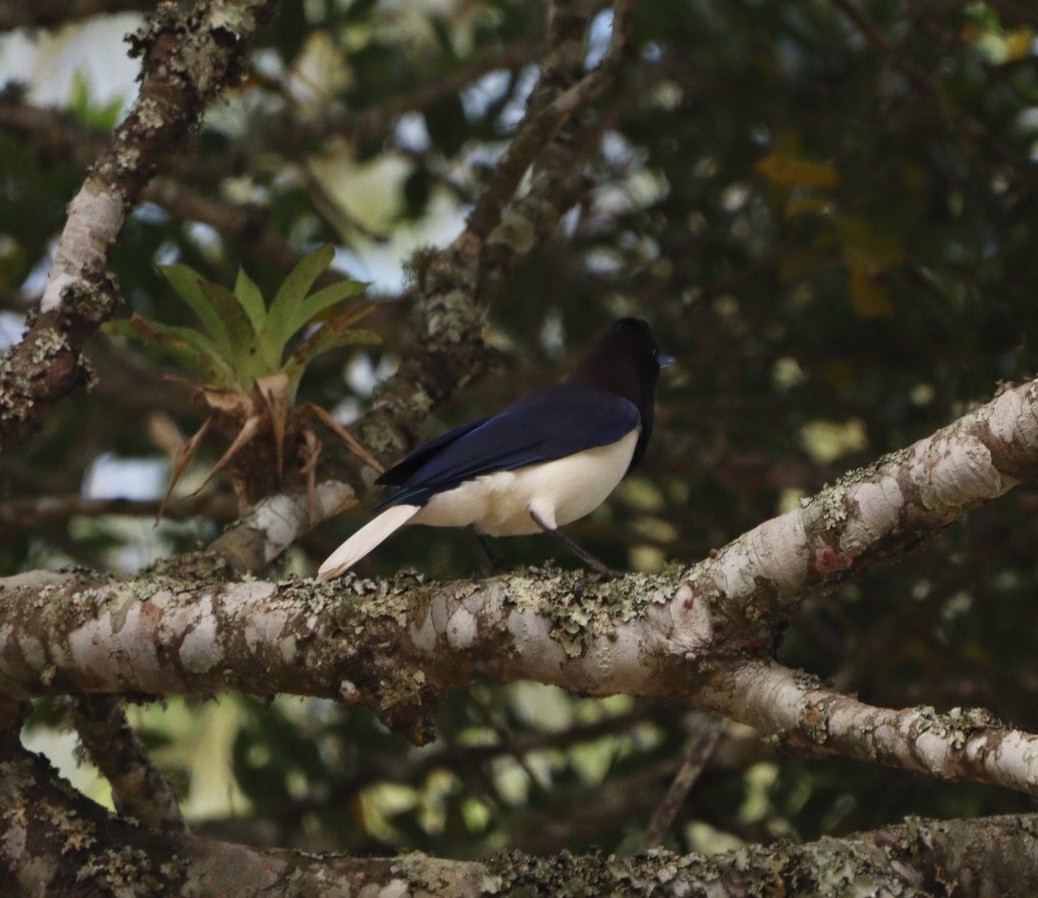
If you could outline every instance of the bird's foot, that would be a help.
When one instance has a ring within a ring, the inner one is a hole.
[[[555,538],[591,568],[592,572],[589,576],[589,583],[598,582],[623,576],[625,572],[614,569],[607,565],[558,528],[550,526],[535,510],[530,509],[529,513],[532,519],[542,530]]]
[[[627,572],[613,568],[599,561],[596,565],[592,565],[592,569],[590,573],[586,575],[586,579],[593,583],[604,582],[625,576]]]
[[[495,576],[506,573],[511,569],[511,564],[500,558],[492,560],[486,560],[479,565],[479,572],[480,576],[485,578]]]
[[[626,572],[615,569],[600,562],[598,566],[592,566],[592,570],[586,572],[575,581],[573,588],[574,595],[578,600],[589,589],[595,585],[626,576]]]
[[[485,555],[485,561],[480,566],[480,573],[484,578],[507,572],[510,568],[508,561],[496,550],[491,540],[484,534],[474,531],[477,539]]]

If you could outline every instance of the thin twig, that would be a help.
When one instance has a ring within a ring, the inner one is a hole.
[[[655,812],[644,835],[645,847],[650,848],[661,846],[666,835],[715,748],[722,729],[723,718],[713,712],[693,711],[693,730],[685,750],[683,761],[668,790]]]
[[[144,500],[125,498],[93,498],[80,495],[58,495],[0,501],[0,527],[29,529],[78,516],[97,517],[107,515],[123,515],[137,517],[155,517],[159,512],[160,500]],[[184,519],[200,515],[221,520],[233,520],[237,513],[238,507],[236,499],[232,496],[213,491],[200,494],[173,498],[167,505],[163,516],[175,519]]]
[[[910,63],[898,53],[894,49],[879,30],[857,10],[849,0],[830,0],[833,4],[851,21],[860,34],[910,82],[916,90],[928,97],[937,97],[937,91],[924,72]]]
[[[627,44],[634,5],[633,0],[617,0],[613,9],[613,34],[610,48],[598,65],[584,77],[526,120],[494,172],[468,219],[468,230],[481,239],[486,238],[499,222],[503,208],[510,201],[536,154],[554,134],[569,121],[572,116],[602,94],[612,83],[627,52]]]

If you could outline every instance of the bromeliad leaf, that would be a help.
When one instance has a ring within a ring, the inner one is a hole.
[[[259,351],[258,340],[251,321],[233,293],[218,283],[203,280],[201,282],[204,293],[209,299],[225,327],[230,345],[230,350],[225,359],[234,372],[236,386],[243,390],[249,390],[255,378],[263,375],[269,367]]]
[[[131,318],[114,321],[107,324],[105,330],[110,333],[135,338],[156,351],[173,359],[208,384],[220,387],[230,387],[236,383],[235,374],[224,359],[215,343],[204,335],[193,329],[148,321],[135,312]]]
[[[203,279],[199,279],[203,292],[223,324],[229,339],[232,353],[228,360],[241,375],[240,381],[243,386],[247,386],[252,373],[250,369],[255,367],[256,347],[256,334],[251,321],[235,294],[221,284]]]
[[[240,267],[234,289],[234,294],[251,321],[254,333],[258,335],[264,330],[267,314],[264,298],[259,288],[247,273],[243,267]]]
[[[353,328],[354,323],[371,311],[373,304],[367,303],[323,324],[318,330],[306,338],[290,355],[284,366],[294,390],[306,369],[319,356],[334,349],[350,345],[376,345],[381,342],[378,335],[368,330]]]
[[[312,323],[324,311],[345,299],[363,292],[366,286],[363,282],[352,281],[343,279],[318,291],[304,300],[290,324],[291,335],[293,336],[306,325]],[[361,317],[364,312],[356,317]]]
[[[332,246],[325,246],[305,256],[283,282],[268,310],[260,289],[243,269],[239,270],[233,292],[218,283],[208,281],[186,265],[176,264],[161,267],[160,272],[201,321],[208,337],[192,329],[149,322],[135,314],[129,322],[115,323],[107,328],[111,332],[135,337],[178,361],[211,386],[251,392],[259,380],[291,367],[292,396],[305,367],[319,354],[344,345],[373,342],[373,335],[349,332],[351,325],[373,307],[366,302],[326,323],[289,358],[284,357],[288,343],[298,332],[338,303],[363,291],[364,283],[343,279],[307,296],[317,278],[326,270],[334,255]]]
[[[231,342],[225,325],[203,289],[201,276],[188,266],[179,263],[160,267],[160,271],[176,292],[191,308],[198,317],[223,356],[227,359],[231,353]]]
[[[334,256],[334,250],[330,245],[326,245],[305,256],[286,278],[277,292],[269,308],[264,332],[260,338],[265,357],[274,353],[281,354],[290,339],[302,325],[296,325],[303,302],[317,278],[328,268]]]

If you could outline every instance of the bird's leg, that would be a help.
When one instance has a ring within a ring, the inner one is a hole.
[[[507,560],[497,551],[493,542],[487,535],[473,529],[478,542],[486,556],[487,564],[483,569],[484,575],[490,575],[501,572],[507,568]]]
[[[576,555],[595,572],[596,579],[610,579],[623,576],[624,572],[611,568],[595,556],[580,546],[577,542],[557,528],[548,526],[536,511],[531,508],[529,513],[533,521],[546,533],[550,534],[558,540],[567,548]]]

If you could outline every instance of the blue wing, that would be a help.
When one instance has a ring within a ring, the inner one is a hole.
[[[381,476],[377,482],[401,486],[399,490],[380,503],[378,507],[403,503],[425,504],[431,496],[481,475],[559,459],[583,450],[615,443],[641,425],[639,410],[632,402],[611,392],[589,385],[564,383],[534,391],[492,417],[458,427],[423,445]]]

